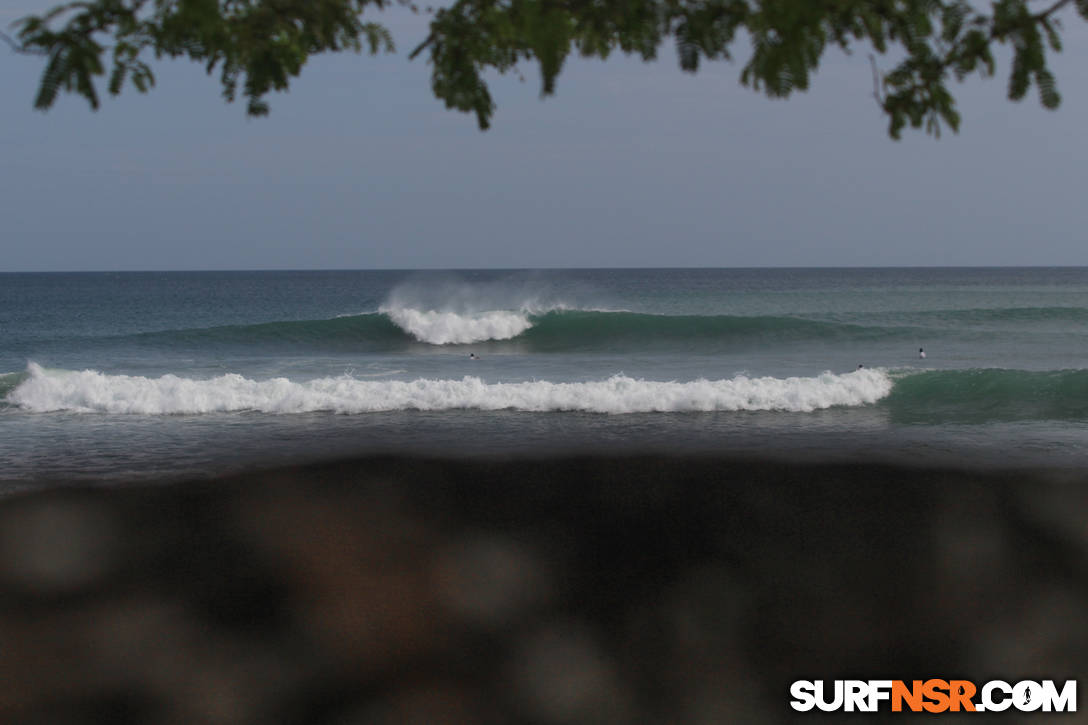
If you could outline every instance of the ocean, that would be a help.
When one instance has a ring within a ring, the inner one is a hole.
[[[666,269],[68,273],[0,273],[0,477],[6,491],[73,481],[172,480],[378,453],[457,456],[535,456],[560,452],[720,454],[806,461],[913,463],[974,468],[1082,468],[1088,451],[1088,268],[852,268],[848,269]]]

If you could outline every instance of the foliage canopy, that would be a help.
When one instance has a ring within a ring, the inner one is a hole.
[[[681,68],[694,73],[704,61],[729,60],[738,44],[751,53],[741,70],[740,83],[778,98],[807,88],[825,50],[836,46],[848,52],[861,47],[895,59],[893,68],[881,74],[873,60],[875,98],[889,118],[889,134],[897,139],[906,125],[939,134],[942,123],[956,131],[961,121],[948,85],[978,71],[985,77],[995,74],[994,47],[1002,43],[1013,49],[1007,97],[1020,101],[1034,84],[1043,107],[1056,108],[1061,100],[1047,63],[1047,50],[1061,51],[1060,11],[1070,4],[1088,20],[1088,0],[995,0],[985,11],[964,0],[457,0],[431,13],[430,33],[410,56],[429,52],[433,92],[449,107],[474,114],[482,130],[488,127],[496,107],[483,76],[488,69],[509,72],[522,62],[538,62],[544,96],[554,93],[558,75],[571,52],[603,59],[616,50],[652,61],[668,40],[675,46]],[[34,107],[47,110],[62,91],[78,93],[98,108],[97,79],[108,75],[107,92],[117,95],[127,83],[144,93],[155,83],[149,58],[184,57],[203,64],[209,74],[218,72],[225,99],[234,101],[240,86],[250,115],[268,114],[267,93],[285,90],[312,54],[345,50],[391,52],[395,47],[388,29],[368,18],[394,4],[419,12],[411,0],[83,0],[16,21],[10,43],[17,51],[44,55],[46,63]]]

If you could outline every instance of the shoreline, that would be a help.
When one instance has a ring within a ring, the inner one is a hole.
[[[791,428],[772,413],[720,414],[543,414],[508,412],[415,412],[377,417],[316,415],[299,416],[119,417],[104,420],[58,416],[8,416],[9,454],[0,470],[0,499],[22,492],[59,487],[179,484],[194,480],[231,479],[283,470],[303,470],[378,459],[502,462],[527,465],[550,460],[599,457],[619,461],[641,456],[695,462],[715,459],[745,465],[773,462],[794,467],[859,466],[951,471],[971,475],[1019,475],[1031,478],[1077,479],[1087,468],[1082,431],[1005,424],[979,428],[892,425],[875,410],[861,409],[805,414],[804,425]],[[19,445],[24,436],[31,444]]]
[[[817,464],[717,456],[588,455],[509,458],[370,456],[163,485],[84,486],[17,493],[0,500],[0,668],[12,674],[0,684],[0,714],[5,721],[290,723],[421,722],[777,722],[791,720],[787,685],[795,679],[873,678],[1071,679],[1088,670],[1088,530],[1088,472],[975,471],[880,464]]]

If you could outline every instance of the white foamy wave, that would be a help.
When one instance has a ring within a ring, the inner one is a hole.
[[[568,383],[541,381],[489,384],[474,376],[455,380],[373,381],[343,376],[296,383],[284,378],[256,381],[232,373],[203,381],[168,375],[157,378],[105,374],[95,371],[46,371],[31,362],[28,378],[8,394],[8,402],[32,411],[71,411],[119,414],[194,414],[235,411],[258,411],[270,413],[296,413],[313,412],[360,413],[402,410],[441,410],[456,409],[544,411],[579,411],[609,413],[760,410],[806,412],[837,406],[858,406],[873,403],[890,393],[893,383],[885,371],[865,369],[845,374],[824,373],[816,377],[756,378],[741,376],[726,380],[679,382],[648,381],[617,375],[601,381]]]
[[[436,345],[476,343],[491,340],[503,340],[516,337],[532,326],[528,310],[514,311],[499,310],[465,314],[448,311],[422,310],[406,307],[383,307],[379,310],[397,325],[420,341]]]

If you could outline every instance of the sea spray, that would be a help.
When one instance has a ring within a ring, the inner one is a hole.
[[[452,277],[443,279],[430,276],[406,280],[390,292],[378,311],[418,341],[438,345],[477,343],[492,340],[500,341],[517,337],[532,326],[534,317],[556,310],[566,309],[569,305],[558,297],[551,285],[542,278],[500,279],[470,281]]]
[[[865,369],[849,373],[787,378],[737,376],[731,379],[682,382],[649,381],[618,375],[600,381],[488,383],[477,377],[399,381],[359,380],[347,375],[297,382],[282,378],[255,381],[233,373],[201,381],[168,374],[158,378],[105,374],[95,371],[47,371],[31,362],[27,379],[8,394],[8,402],[34,412],[65,411],[152,415],[250,411],[273,413],[300,413],[322,411],[351,414],[399,410],[445,410],[456,409],[544,411],[577,411],[606,413],[726,411],[772,411],[809,412],[836,406],[857,406],[871,404],[890,394],[893,383],[886,371]]]
[[[532,326],[528,311],[508,311],[496,310],[473,314],[461,314],[449,311],[421,310],[410,308],[391,308],[383,307],[380,311],[402,329],[421,342],[437,345],[474,343],[492,340],[505,340],[517,337]]]

